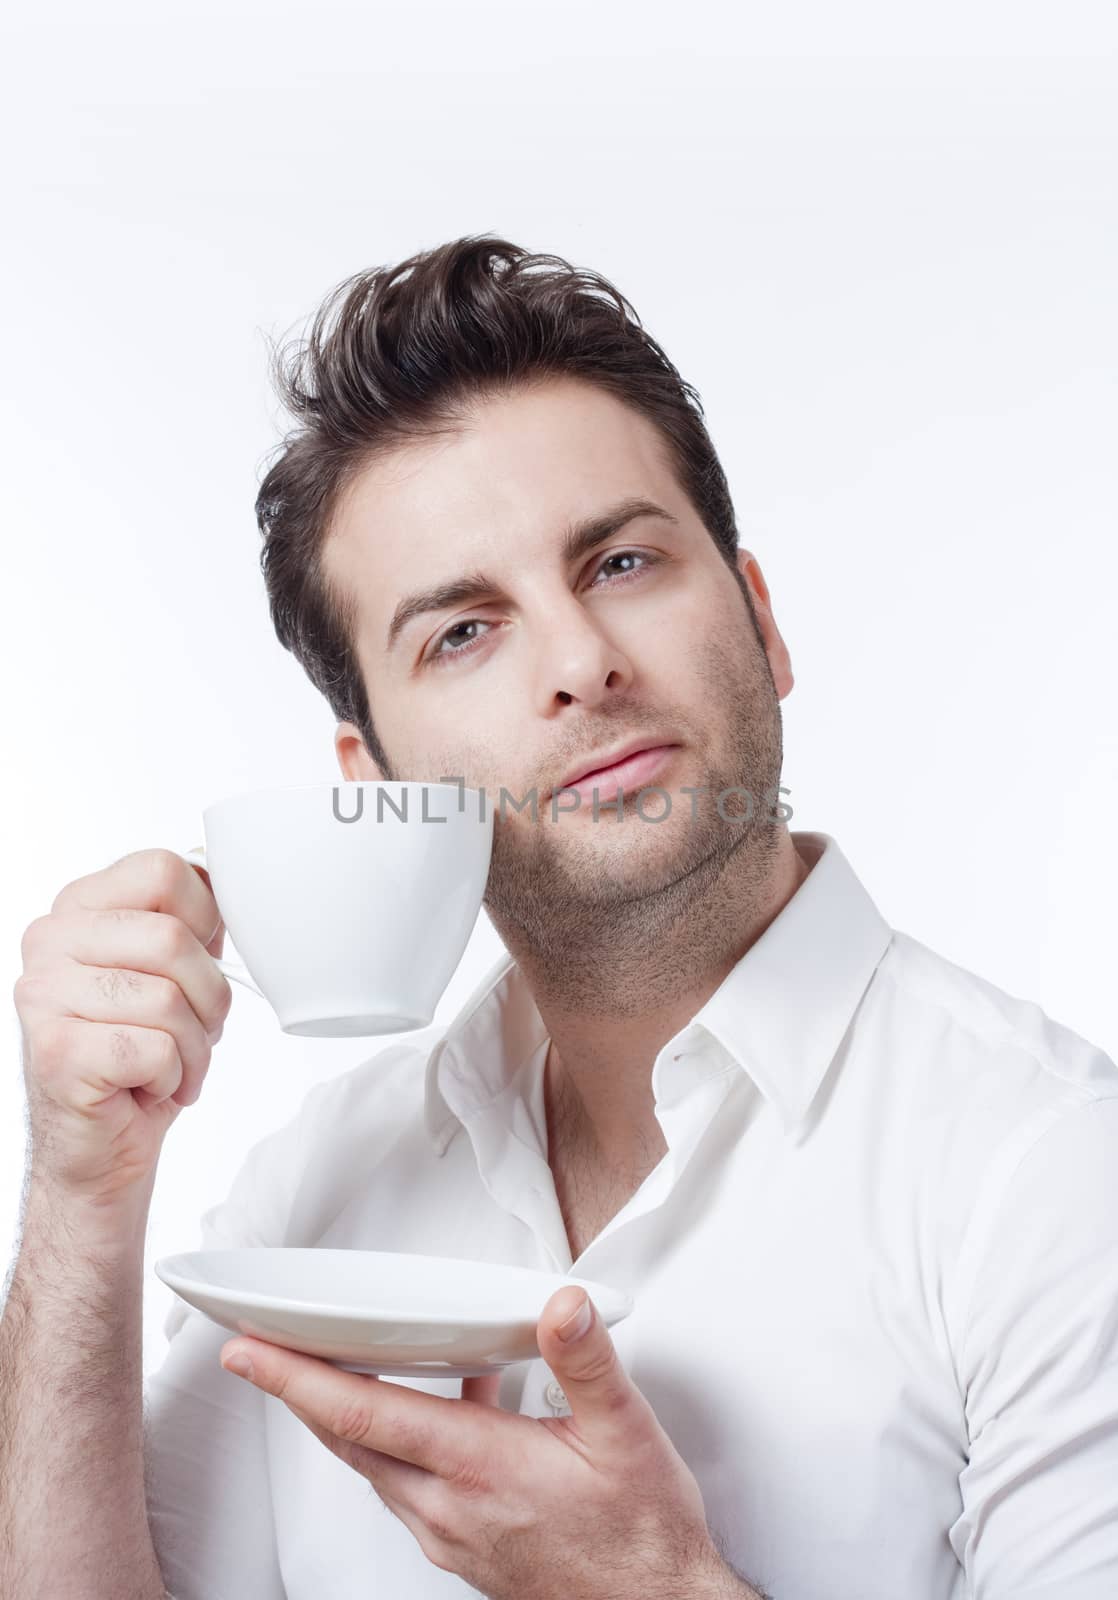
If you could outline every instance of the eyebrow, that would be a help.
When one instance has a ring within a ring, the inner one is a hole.
[[[386,653],[391,651],[408,625],[422,615],[472,601],[485,601],[500,592],[500,585],[483,572],[475,571],[404,597],[396,607],[388,628],[385,646]],[[631,497],[619,502],[592,516],[570,523],[565,530],[562,551],[564,563],[571,564],[597,547],[634,519],[644,516],[654,516],[678,525],[678,518],[662,507],[646,499]]]

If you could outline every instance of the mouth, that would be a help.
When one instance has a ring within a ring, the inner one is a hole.
[[[595,791],[606,792],[615,798],[618,788],[625,794],[651,783],[680,746],[676,744],[664,744],[637,751],[606,767],[590,771],[573,781],[566,782],[551,792],[553,796],[572,791],[579,793],[583,799],[590,799]]]

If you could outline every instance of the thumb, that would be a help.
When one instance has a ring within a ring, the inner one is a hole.
[[[537,1328],[537,1342],[542,1356],[563,1388],[574,1420],[591,1432],[615,1432],[629,1435],[646,1421],[649,1407],[622,1364],[608,1331],[585,1289],[570,1287],[557,1291],[547,1303]]]

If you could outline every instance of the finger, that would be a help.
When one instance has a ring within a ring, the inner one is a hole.
[[[57,1017],[50,1024],[47,1053],[40,1063],[40,1083],[50,1093],[61,1068],[66,1077],[66,1099],[78,1112],[92,1111],[123,1089],[131,1089],[142,1108],[173,1098],[182,1105],[183,1068],[176,1041],[163,1030],[117,1024],[106,1027],[75,1017]]]
[[[609,1332],[585,1290],[571,1286],[558,1290],[547,1303],[536,1328],[539,1352],[563,1388],[574,1420],[585,1438],[604,1445],[625,1448],[659,1430],[654,1411],[621,1362]],[[590,1313],[580,1333],[577,1318],[570,1339],[561,1339],[560,1330],[585,1301]]]
[[[130,853],[104,868],[70,882],[56,897],[50,910],[133,908],[169,913],[184,922],[203,946],[213,938],[220,916],[215,899],[207,882],[182,856],[166,848],[150,848]]]
[[[431,1475],[423,1469],[357,1443],[344,1440],[319,1423],[299,1406],[287,1401],[287,1407],[323,1445],[346,1464],[368,1480],[386,1502],[390,1499],[400,1505],[416,1494],[420,1485],[430,1480]]]
[[[498,1396],[501,1380],[501,1373],[466,1377],[462,1380],[461,1399],[500,1409]]]
[[[72,1017],[96,1023],[119,1023],[138,1028],[159,1029],[170,1035],[176,1044],[187,1086],[200,1084],[208,1071],[212,1049],[205,1027],[173,979],[157,974],[109,965],[92,965],[66,958],[56,973],[54,996]]]
[[[427,1560],[454,1570],[447,1562],[447,1550],[433,1528],[445,1526],[446,1514],[443,1498],[447,1492],[445,1486],[423,1470],[368,1451],[362,1451],[363,1457],[376,1459],[370,1470],[364,1473],[385,1509],[397,1518],[410,1532]]]
[[[331,1363],[263,1341],[238,1339],[220,1352],[223,1366],[235,1355],[245,1354],[254,1366],[251,1380],[256,1386],[305,1412],[315,1423],[347,1442],[380,1452],[447,1479],[459,1477],[465,1464],[483,1459],[494,1451],[496,1418],[492,1408],[435,1395],[339,1369]]]
[[[31,946],[29,959],[36,964],[63,951],[72,961],[95,972],[116,969],[120,976],[106,981],[118,991],[111,998],[121,998],[119,991],[128,973],[141,973],[163,982],[146,986],[146,998],[150,1000],[161,994],[165,1008],[174,998],[168,985],[174,985],[186,1006],[173,1004],[167,1014],[184,1018],[191,1012],[205,1034],[214,1035],[222,1028],[232,1002],[232,991],[226,978],[183,921],[173,914],[123,907],[98,909],[73,908],[43,920],[43,929]],[[130,1010],[128,1021],[142,1022],[147,1018]]]

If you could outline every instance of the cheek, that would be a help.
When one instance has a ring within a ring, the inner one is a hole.
[[[677,592],[668,602],[643,616],[630,641],[634,661],[656,681],[668,685],[677,699],[686,698],[688,686],[694,686],[702,675],[701,665],[712,645],[724,639],[727,621],[720,609],[718,595],[692,591],[684,595]]]
[[[453,719],[441,719],[438,726],[424,726],[423,735],[431,738],[418,760],[417,770],[426,774],[431,781],[463,782],[466,787],[483,789],[495,795],[501,781],[507,781],[509,772],[516,772],[515,747],[509,748],[511,709],[506,706],[504,715],[494,727],[490,725],[483,707],[472,707],[468,716],[459,715]],[[463,738],[463,722],[468,722],[470,733],[469,740]]]

